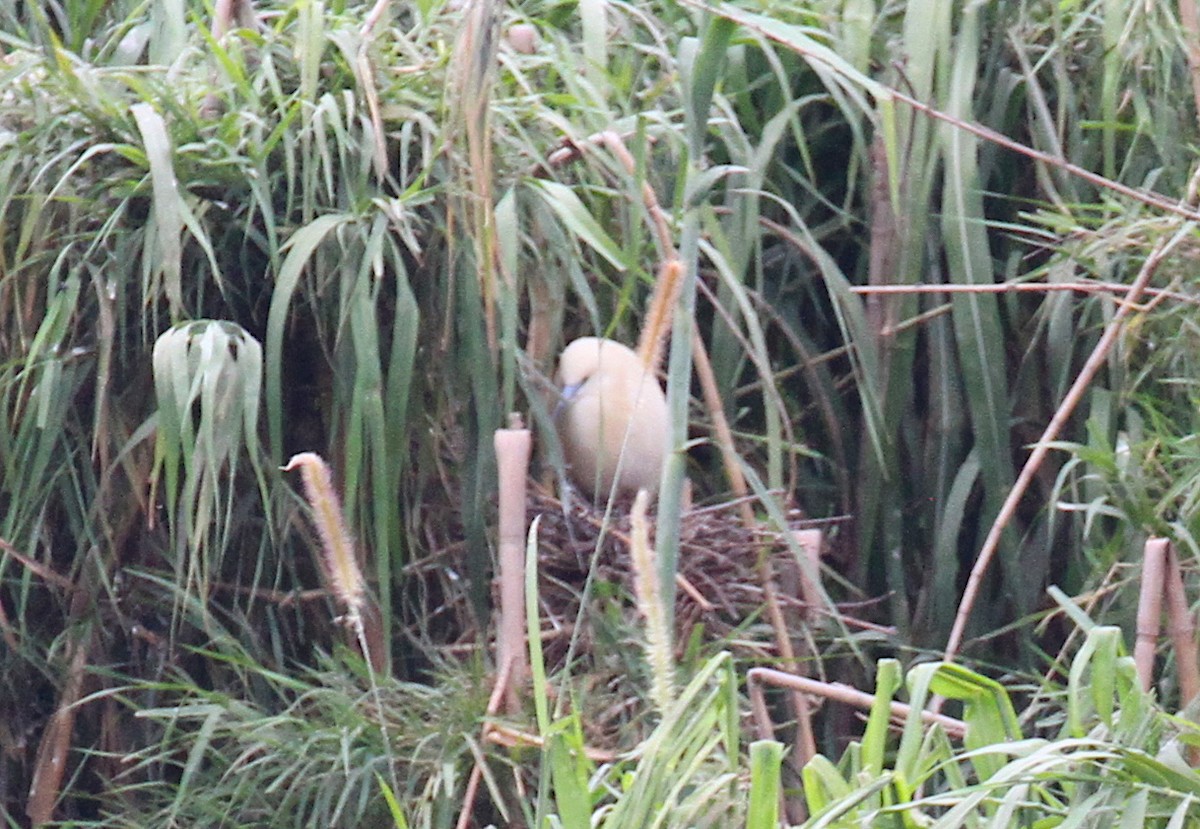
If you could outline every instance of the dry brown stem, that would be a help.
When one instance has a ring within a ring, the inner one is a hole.
[[[545,740],[539,735],[512,728],[500,723],[493,723],[484,738],[492,743],[510,748],[525,747],[545,748]],[[601,763],[612,763],[619,759],[620,755],[613,751],[585,746],[581,749],[585,756],[594,762]]]
[[[653,223],[661,255],[665,261],[669,261],[676,255],[676,251],[670,225],[653,189],[647,181],[643,181],[641,189],[644,204]],[[635,176],[637,171],[635,158],[629,152],[620,134],[611,130],[601,132],[599,137],[604,146],[617,158],[630,176]]]
[[[704,341],[697,332],[693,330],[693,364],[701,389],[707,412],[712,423],[713,437],[721,455],[723,467],[730,484],[743,525],[749,529],[756,523],[751,499],[734,442],[732,430],[725,415],[724,406]]]
[[[68,651],[71,655],[67,678],[54,713],[49,721],[40,741],[25,812],[35,828],[50,822],[54,816],[54,807],[61,792],[62,781],[67,768],[78,702],[82,696],[83,682],[87,671],[89,643],[93,637],[89,635],[70,644]]]
[[[26,555],[6,540],[0,538],[0,548],[6,555],[10,556],[31,572],[39,577],[47,583],[68,591],[74,590],[74,585],[71,580],[59,574],[31,557]]]
[[[67,644],[65,651],[69,659],[66,682],[57,701],[57,706],[41,736],[26,806],[26,813],[33,827],[39,827],[53,820],[55,807],[62,789],[62,782],[67,769],[76,718],[83,692],[92,647],[95,640],[95,627],[84,619],[90,610],[90,602],[97,592],[87,569],[80,575],[80,583],[73,585],[66,636]]]
[[[511,661],[500,666],[493,689],[485,710],[484,723],[481,734],[482,740],[486,741],[492,728],[490,718],[495,715],[506,693],[512,663]],[[467,829],[471,822],[472,812],[483,770],[483,757],[477,756],[464,793],[463,807],[456,825],[456,829]]]
[[[758,523],[748,496],[749,492],[734,443],[732,433],[724,414],[724,408],[705,345],[698,333],[693,332],[693,362],[713,428],[715,442],[720,450],[725,471],[737,502],[737,506],[743,527],[750,532],[754,531]],[[760,557],[759,575],[763,588],[764,602],[782,664],[798,669],[799,665],[786,617],[781,607],[775,575],[769,559],[764,555]],[[792,708],[797,725],[796,749],[790,757],[797,770],[817,753],[811,722],[811,710],[806,696],[797,692],[792,694]],[[764,705],[761,714],[769,718]]]

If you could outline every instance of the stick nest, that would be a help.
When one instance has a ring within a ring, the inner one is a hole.
[[[683,648],[700,628],[705,641],[725,641],[758,657],[777,656],[772,629],[763,613],[766,600],[760,556],[765,558],[771,572],[781,584],[776,600],[792,628],[809,610],[798,593],[799,566],[784,540],[765,526],[750,530],[741,523],[736,501],[687,511],[682,517],[675,613],[676,640]],[[634,606],[629,541],[630,521],[628,504],[616,504],[609,514],[576,495],[566,503],[540,487],[533,486],[527,499],[528,518],[541,517],[538,532],[538,597],[547,669],[560,667],[577,622],[588,573],[594,568],[589,609],[575,648],[575,657],[587,657],[593,645],[591,614],[601,611],[611,613],[613,602],[640,628]],[[430,638],[453,651],[466,650],[477,642],[477,629],[461,579],[450,575],[463,569],[461,541],[446,539],[437,556],[411,566],[423,576],[430,602],[424,613]],[[797,510],[787,515],[790,530],[821,523],[805,520]],[[458,623],[445,625],[451,616]]]

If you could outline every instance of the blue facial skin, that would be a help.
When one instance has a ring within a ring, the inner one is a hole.
[[[567,407],[584,384],[584,382],[564,386],[559,393],[560,398],[554,411],[554,416],[555,420],[560,419]]]

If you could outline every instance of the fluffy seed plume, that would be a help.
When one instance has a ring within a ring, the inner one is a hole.
[[[645,632],[647,657],[651,665],[652,683],[652,695],[660,713],[665,717],[673,704],[675,695],[671,634],[669,630],[660,587],[656,551],[649,541],[647,511],[649,495],[646,489],[639,489],[631,513],[631,558],[633,566],[633,584],[637,604],[646,622]]]
[[[331,588],[343,604],[352,620],[360,618],[365,596],[363,577],[355,556],[353,545],[345,526],[341,505],[333,486],[331,473],[325,461],[317,453],[305,452],[293,456],[283,471],[300,470],[305,495],[311,507],[314,523],[321,541],[323,554],[321,558]]]

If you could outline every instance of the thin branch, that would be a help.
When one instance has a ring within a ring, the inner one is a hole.
[[[707,598],[681,573],[677,572],[674,579],[676,586],[686,592],[704,612],[711,612],[716,609],[714,604]],[[607,521],[588,514],[585,518],[596,529],[611,535],[627,548],[631,548],[632,542],[631,536],[613,527],[607,525]]]
[[[539,162],[528,171],[528,175],[537,178],[545,178],[549,176],[551,168],[556,168],[566,166],[582,159],[585,153],[585,145],[598,146],[605,142],[604,134],[614,131],[609,130],[591,135],[581,141],[574,140],[569,137],[564,137],[559,146],[546,155],[545,162]],[[623,134],[617,134],[623,139],[635,135],[635,131],[630,131]],[[646,135],[647,143],[653,144],[656,140],[653,135]]]
[[[952,661],[960,649],[968,620],[976,602],[983,579],[999,546],[1003,532],[1015,513],[1018,505],[1067,421],[1087,392],[1093,379],[1107,359],[1109,353],[1124,330],[1126,320],[1136,308],[1152,277],[1173,249],[1194,232],[1195,224],[1189,221],[1183,224],[1176,233],[1159,241],[1147,258],[1141,270],[1121,301],[1085,364],[1026,461],[1015,483],[1009,492],[990,529],[969,576],[944,654],[946,661]],[[1189,188],[1189,203],[1194,197],[1194,192],[1200,178],[1198,170]]]
[[[546,749],[546,740],[539,735],[520,730],[500,723],[493,723],[484,738],[489,742],[509,748],[532,747]],[[620,759],[620,755],[612,750],[600,749],[584,745],[581,750],[588,759],[598,763],[613,763]]]
[[[1129,286],[1121,283],[1089,282],[1071,282],[1067,283],[1027,283],[965,284],[961,283],[860,286],[852,286],[849,290],[853,293],[866,295],[883,294],[990,293],[1033,293],[1074,292],[1093,294],[1122,294],[1128,292]],[[1189,296],[1176,291],[1146,287],[1144,294],[1172,299],[1189,304],[1200,305],[1200,298]]]
[[[481,736],[485,742],[493,727],[491,722],[507,692],[510,673],[514,661],[509,660],[499,667],[490,698],[485,709],[484,723]],[[456,824],[456,829],[466,829],[471,823],[475,800],[482,777],[484,758],[478,755],[469,777],[463,799],[463,806]]]
[[[365,39],[370,39],[373,35],[374,31],[386,13],[389,5],[389,0],[378,0],[375,4],[365,20],[363,25],[360,30],[360,36]]]
[[[27,569],[47,582],[68,592],[74,589],[75,585],[70,579],[57,573],[50,568],[23,553],[6,540],[0,538],[0,550],[13,558]]]

